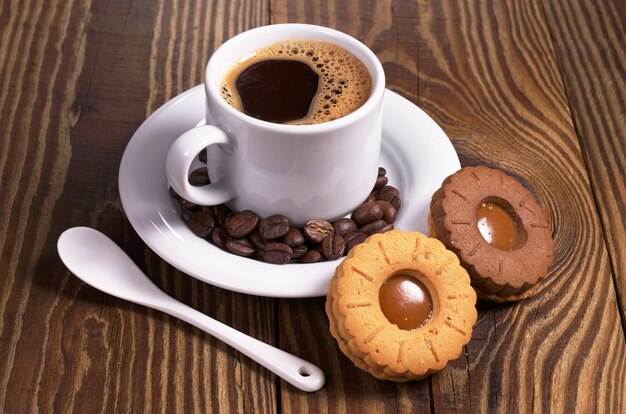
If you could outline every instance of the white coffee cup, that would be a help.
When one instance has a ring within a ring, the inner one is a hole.
[[[215,205],[224,203],[236,211],[251,210],[263,218],[277,213],[287,216],[293,225],[301,225],[310,219],[333,220],[350,212],[367,198],[377,178],[382,129],[382,106],[385,82],[382,65],[372,51],[359,41],[341,32],[320,26],[300,24],[279,24],[256,28],[235,36],[217,49],[208,62],[205,74],[207,124],[188,131],[176,139],[168,151],[166,162],[166,173],[171,186],[183,198],[200,205]],[[238,60],[257,50],[284,40],[296,40],[300,39],[330,42],[344,48],[363,62],[370,74],[372,82],[371,94],[366,102],[355,111],[339,119],[313,125],[294,125],[271,123],[248,116],[229,105],[221,96],[220,88],[226,74]],[[192,187],[187,180],[190,167],[196,155],[207,146],[208,155],[207,166],[211,184],[203,187]]]

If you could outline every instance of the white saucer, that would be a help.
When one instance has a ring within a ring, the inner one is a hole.
[[[227,289],[244,293],[274,297],[312,297],[325,295],[328,283],[340,261],[306,264],[273,265],[227,253],[193,234],[182,220],[177,207],[170,197],[164,167],[167,150],[173,141],[183,132],[205,122],[204,87],[199,85],[170,100],[150,116],[133,135],[124,153],[119,170],[119,186],[122,205],[131,224],[145,243],[161,257],[176,268],[205,282]],[[431,196],[446,177],[460,168],[458,157],[451,143],[443,131],[426,113],[396,93],[386,89],[384,103],[383,136],[380,165],[386,168],[389,183],[400,190],[402,205],[395,224],[396,228],[427,233],[427,218]]]

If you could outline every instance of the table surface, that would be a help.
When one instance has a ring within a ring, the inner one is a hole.
[[[625,329],[626,291],[626,3],[620,0],[450,1],[352,0],[316,1],[85,0],[9,0],[0,2],[0,273],[0,412],[306,412],[524,412],[537,411],[626,412],[626,352]],[[554,228],[555,262],[537,295],[523,302],[503,305],[479,302],[477,325],[461,357],[439,373],[421,381],[399,384],[380,381],[357,369],[339,350],[328,329],[323,299],[273,299],[235,293],[204,284],[170,266],[145,245],[125,218],[118,191],[117,176],[121,157],[129,139],[145,118],[170,98],[202,82],[204,66],[212,51],[227,39],[247,29],[280,22],[307,22],[339,29],[365,42],[383,62],[389,87],[419,106],[446,130],[464,165],[494,165],[522,179],[540,197]],[[201,331],[165,315],[103,294],[78,280],[60,263],[55,244],[62,231],[73,226],[92,226],[112,237],[163,290],[193,307],[237,329],[319,365],[326,373],[327,383],[318,393],[302,393],[239,353]]]

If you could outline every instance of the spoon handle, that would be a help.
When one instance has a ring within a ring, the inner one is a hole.
[[[294,386],[304,391],[311,392],[319,390],[324,384],[325,380],[323,371],[315,365],[302,359],[249,336],[233,328],[207,316],[200,312],[168,296],[163,296],[157,303],[153,303],[152,307],[186,322],[208,333],[226,343],[268,369]]]

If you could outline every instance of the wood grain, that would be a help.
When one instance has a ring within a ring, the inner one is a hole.
[[[425,109],[446,130],[465,165],[482,163],[498,167],[519,178],[541,199],[554,227],[556,246],[555,263],[538,296],[518,304],[496,306],[480,303],[478,324],[464,356],[426,381],[399,386],[373,381],[346,365],[343,356],[324,351],[325,358],[337,358],[336,362],[320,363],[344,389],[325,388],[328,412],[383,411],[483,412],[488,411],[553,411],[618,412],[623,410],[625,352],[624,333],[621,328],[607,250],[572,117],[550,31],[542,5],[536,2],[361,2],[359,15],[350,14],[351,19],[332,19],[336,14],[348,15],[352,2],[335,1],[327,4],[272,2],[272,22],[293,21],[330,25],[361,39],[377,53],[387,73],[387,84]],[[318,399],[283,388],[282,407],[308,407]],[[281,344],[287,339],[290,349],[306,352],[307,342],[289,331],[281,333]],[[302,315],[298,308],[282,303],[280,315]],[[313,346],[332,350],[333,339],[322,331],[323,345],[318,341]],[[323,326],[324,314],[319,311],[311,329]],[[349,378],[358,378],[358,387],[345,386],[355,382]],[[333,10],[329,17],[316,10]],[[421,398],[403,397],[410,391]]]
[[[266,5],[258,2],[133,1],[96,2],[72,1],[27,1],[0,2],[0,165],[3,202],[0,206],[0,272],[3,284],[0,299],[0,412],[196,412],[216,411],[274,412],[276,407],[275,378],[268,371],[202,332],[162,314],[106,296],[80,282],[65,269],[56,255],[56,240],[63,229],[78,225],[91,225],[113,237],[164,291],[197,309],[268,343],[275,341],[273,300],[232,293],[211,287],[178,272],[145,247],[123,216],[117,189],[117,170],[125,145],[146,116],[175,95],[203,81],[203,67],[212,50],[225,39],[247,28],[267,23]]]
[[[600,2],[594,5],[583,2],[543,2],[560,67],[576,131],[583,153],[610,255],[612,270],[621,305],[622,327],[626,330],[626,275],[623,271],[626,267],[626,222],[624,218],[626,207],[626,45],[626,3],[614,1]]]
[[[506,407],[518,407],[520,411],[621,411],[623,402],[616,395],[623,395],[626,384],[620,373],[626,357],[623,331],[620,326],[607,252],[565,93],[559,85],[563,83],[541,3],[512,2],[420,3],[420,74],[418,104],[440,122],[451,137],[465,164],[480,162],[495,165],[521,178],[541,199],[554,228],[555,246],[555,263],[538,296],[515,305],[482,308],[472,341],[467,346],[468,374],[460,384],[451,383],[454,389],[467,389],[470,407],[479,411],[491,409],[506,411]],[[450,386],[433,378],[433,387],[449,392]],[[459,407],[443,405],[444,409]]]
[[[626,129],[625,48],[626,8],[622,1],[529,1],[273,0],[157,0],[66,1],[0,0],[0,247],[0,412],[400,412],[626,412],[626,338],[624,326],[626,250],[625,202]],[[401,384],[377,380],[357,369],[340,351],[328,330],[323,298],[275,300],[233,293],[201,283],[172,268],[147,248],[124,217],[118,193],[117,172],[125,146],[143,120],[166,101],[202,81],[205,63],[214,49],[234,34],[268,23],[305,22],[335,27],[365,42],[383,62],[388,86],[420,106],[442,126],[456,147],[463,165],[485,164],[499,167],[519,178],[541,200],[553,225],[556,245],[555,264],[537,296],[514,305],[479,304],[479,319],[465,352],[440,373],[421,381]],[[65,228],[89,224],[111,236],[164,291],[206,314],[319,365],[327,375],[326,387],[312,394],[300,392],[217,340],[166,315],[109,297],[82,283],[65,269],[56,252],[56,239]]]

